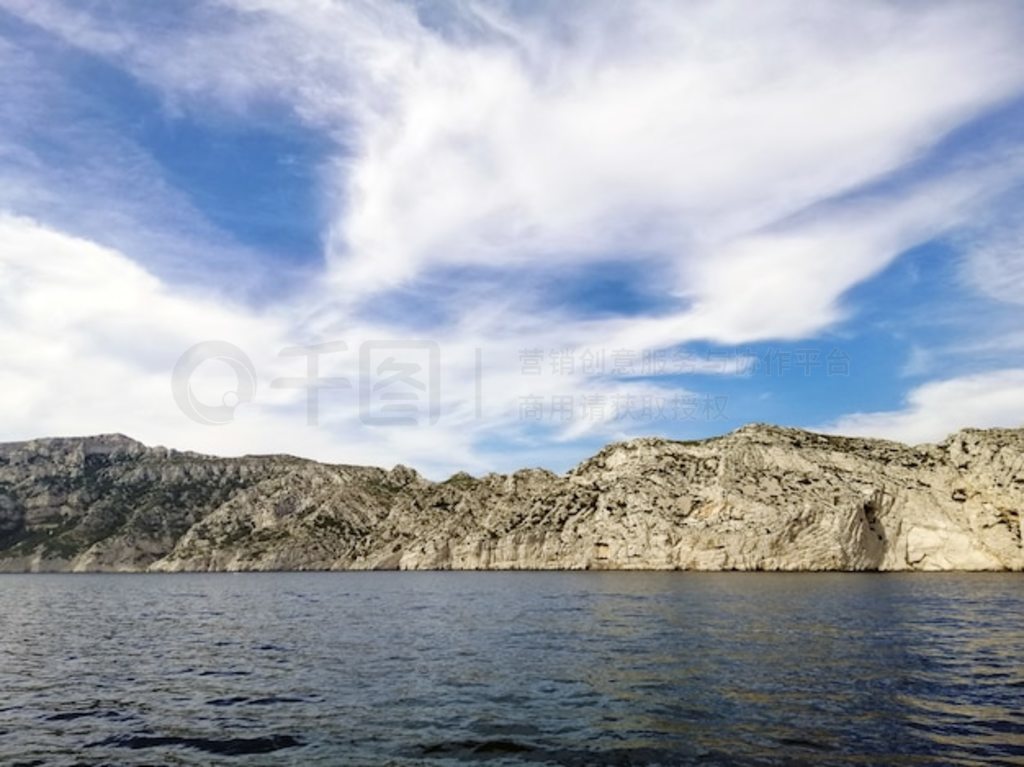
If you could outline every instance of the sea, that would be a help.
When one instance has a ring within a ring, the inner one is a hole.
[[[845,574],[550,572],[0,575],[0,764],[7,765],[814,765],[1024,765],[1024,574]]]

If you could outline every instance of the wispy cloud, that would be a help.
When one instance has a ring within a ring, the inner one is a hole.
[[[817,428],[822,431],[854,436],[867,436],[887,438],[912,443],[937,442],[960,428],[1024,427],[1024,369],[1015,368],[930,382],[911,390],[904,407],[900,410],[850,414]]]
[[[1001,221],[982,234],[979,240],[968,246],[965,267],[970,284],[995,299],[1013,305],[1024,305],[1024,220],[1015,213],[1006,220]]]
[[[148,413],[143,398],[117,415],[85,405],[110,389],[87,389],[46,415],[35,396],[23,391],[29,366],[11,364],[23,400],[18,430],[114,423],[154,439],[221,450],[272,443],[254,435],[262,422],[278,448],[339,459],[472,462],[496,444],[517,443],[539,455],[557,440],[599,439],[636,430],[604,416],[566,424],[524,425],[514,412],[522,397],[699,395],[720,371],[694,364],[684,377],[585,375],[536,379],[522,375],[522,349],[663,349],[700,358],[685,346],[708,341],[727,346],[816,337],[854,319],[848,291],[877,277],[908,249],[975,223],[1023,177],[1018,146],[971,146],[962,162],[928,163],[941,140],[1024,91],[1024,9],[1012,2],[901,4],[867,1],[852,11],[800,3],[593,3],[525,9],[511,2],[430,4],[248,0],[186,3],[178,14],[117,4],[101,8],[56,0],[0,0],[0,8],[50,41],[106,62],[154,93],[167,119],[291,120],[323,136],[324,249],[318,270],[303,269],[304,284],[262,307],[245,304],[237,275],[284,279],[257,249],[239,244],[166,177],[144,148],[102,119],[81,120],[60,65],[44,61],[29,45],[2,44],[0,58],[11,74],[0,137],[0,207],[34,217],[5,219],[12,252],[30,262],[41,247],[103,255],[101,273],[132,275],[130,289],[158,309],[146,323],[156,346],[179,353],[197,340],[219,334],[256,347],[267,370],[281,370],[275,351],[288,343],[430,336],[444,347],[444,422],[429,432],[372,429],[348,416],[329,419],[313,439],[296,418],[302,398],[281,392],[232,436],[198,437]],[[103,283],[83,282],[69,292],[44,259],[26,273],[39,303],[64,300],[77,307],[79,335],[19,309],[5,332],[34,366],[47,343],[55,359],[74,352],[78,369],[104,371],[96,380],[154,373],[151,397],[158,397],[152,345],[138,343],[129,305],[112,316]],[[643,272],[657,310],[626,309],[591,317],[571,290],[558,290],[559,276],[611,264]],[[986,227],[967,263],[972,285],[1003,301],[1015,301],[1018,237],[999,220]],[[63,151],[80,158],[70,170],[33,146],[28,136],[44,122]],[[477,348],[485,351],[484,406],[474,407]],[[852,416],[842,423],[888,432],[892,419]],[[442,322],[416,307],[443,308]],[[536,285],[547,280],[552,286],[538,302]],[[1008,418],[1002,398],[992,406]]]

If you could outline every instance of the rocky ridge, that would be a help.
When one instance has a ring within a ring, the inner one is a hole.
[[[611,445],[562,476],[538,468],[475,478],[461,472],[442,482],[429,482],[413,470],[331,465],[285,456],[220,458],[145,446],[120,434],[0,444],[0,571],[165,571],[359,569],[683,569],[706,570],[1022,570],[1024,555],[1020,518],[1024,505],[1024,429],[962,430],[936,445],[909,446],[887,441],[830,436],[782,427],[751,425],[717,438],[692,442],[645,438]]]

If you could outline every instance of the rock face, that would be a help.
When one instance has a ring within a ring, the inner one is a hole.
[[[376,569],[984,570],[1024,570],[1024,547],[1020,519],[1024,504],[1024,430],[963,430],[939,444],[911,447],[891,442],[820,435],[796,429],[754,425],[718,438],[695,442],[640,439],[613,445],[562,476],[538,469],[474,478],[462,472],[441,483],[428,482],[412,470],[329,465],[283,456],[216,458],[146,446],[120,435],[75,439],[50,439],[0,445],[0,571],[127,571]]]

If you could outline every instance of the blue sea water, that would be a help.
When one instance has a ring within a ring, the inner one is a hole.
[[[0,763],[52,765],[225,764],[366,765],[832,765],[1024,764],[1024,579],[1014,574],[385,573],[0,576]]]

